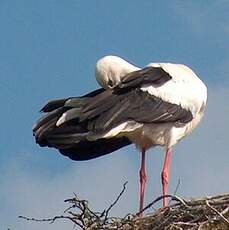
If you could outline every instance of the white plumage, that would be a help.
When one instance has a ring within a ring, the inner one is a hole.
[[[151,63],[146,66],[149,67],[160,67],[173,78],[160,86],[151,84],[142,85],[141,90],[162,99],[164,101],[179,105],[185,109],[191,111],[193,118],[189,123],[179,124],[177,122],[161,124],[144,124],[132,121],[125,121],[124,123],[120,124],[102,135],[96,135],[90,138],[95,139],[101,138],[108,138],[116,136],[126,136],[140,148],[148,149],[153,146],[158,145],[165,146],[167,149],[171,147],[188,134],[199,124],[203,115],[207,100],[207,89],[205,85],[190,68],[182,64],[162,63]],[[96,67],[96,79],[101,86],[107,89],[111,89],[117,86],[121,81],[123,76],[127,74],[140,69],[117,56],[105,56],[98,61]],[[114,83],[111,86],[109,81]]]

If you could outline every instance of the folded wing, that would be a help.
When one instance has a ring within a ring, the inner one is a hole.
[[[188,123],[192,118],[192,113],[184,109],[179,105],[167,102],[155,96],[141,90],[141,85],[150,84],[157,87],[172,79],[162,68],[147,67],[147,68],[127,74],[122,80],[117,87],[112,90],[99,89],[81,97],[75,97],[64,99],[53,100],[43,107],[42,111],[48,113],[38,121],[33,130],[37,143],[43,146],[55,147],[63,154],[74,160],[85,160],[95,158],[112,152],[124,146],[131,144],[131,141],[124,135],[120,135],[108,138],[101,138],[108,132],[123,123],[129,121],[141,124],[150,123],[162,123],[171,122]],[[93,141],[91,136],[101,136]]]

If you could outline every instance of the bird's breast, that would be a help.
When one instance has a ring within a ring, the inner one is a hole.
[[[188,123],[184,124],[167,123],[161,124],[145,124],[140,128],[136,130],[133,132],[128,133],[128,137],[137,147],[141,149],[143,148],[146,150],[151,148],[152,147],[157,146],[161,146],[166,148],[170,148],[179,142],[179,141],[192,132],[192,131],[199,123],[202,118],[203,114],[198,114],[193,120]]]
[[[146,150],[150,148],[158,145],[161,146],[165,146],[168,144],[170,137],[170,133],[172,128],[172,124],[168,123],[164,124],[159,124],[161,125],[155,124],[145,124],[140,128],[137,130],[133,132],[128,134],[128,138],[134,143],[135,143],[138,148],[143,148]]]

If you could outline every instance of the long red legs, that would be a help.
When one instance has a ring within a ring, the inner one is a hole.
[[[146,179],[147,181],[145,166],[145,149],[142,149],[141,156],[141,166],[139,174],[140,174],[140,212],[143,210],[144,200],[144,195],[145,189]],[[141,216],[144,214],[142,213],[140,213],[140,215]]]
[[[163,167],[161,174],[162,187],[163,195],[168,195],[168,190],[169,178],[170,170],[170,166],[172,151],[171,149],[167,149],[165,155]],[[168,205],[168,200],[167,196],[166,198],[164,197],[163,200],[163,207],[169,206]]]

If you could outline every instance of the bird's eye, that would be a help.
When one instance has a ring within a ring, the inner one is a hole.
[[[109,79],[108,84],[110,87],[113,87],[113,83],[112,80]]]

